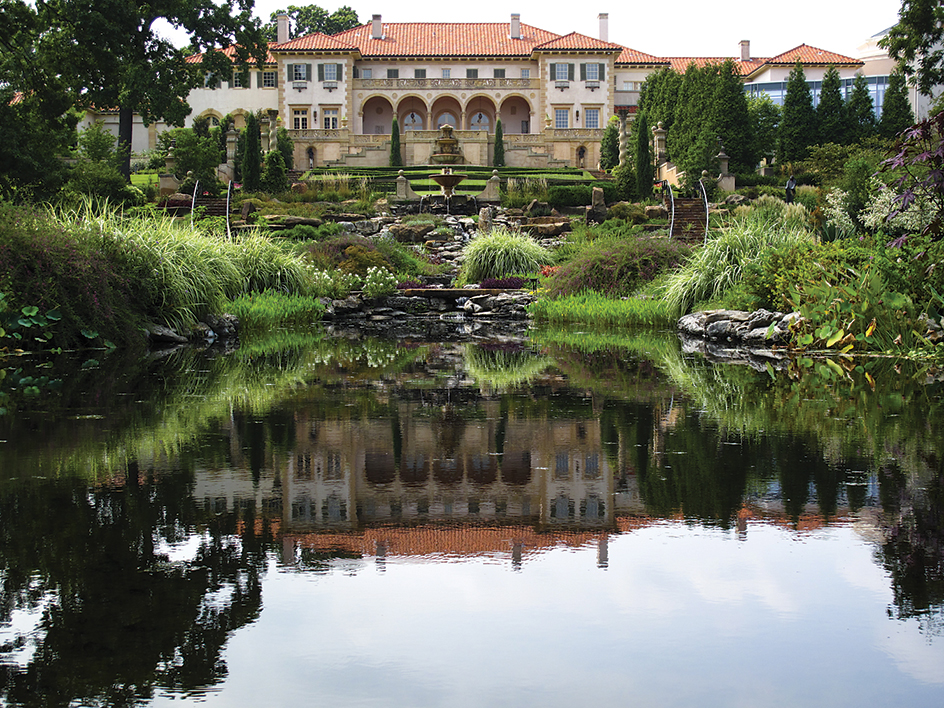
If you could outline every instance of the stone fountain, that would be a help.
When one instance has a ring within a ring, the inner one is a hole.
[[[440,128],[440,135],[435,141],[435,147],[434,152],[431,156],[431,162],[438,164],[454,164],[463,162],[464,159],[458,147],[458,140],[453,137],[453,127],[448,124],[443,124]]]
[[[464,205],[471,199],[464,195],[454,195],[454,191],[457,185],[466,179],[468,175],[460,173],[454,173],[452,167],[443,167],[441,172],[429,175],[430,179],[440,186],[440,195],[422,198],[420,207],[422,212],[425,200],[429,200],[429,206],[431,210],[436,207],[445,207],[446,213],[449,214],[454,199],[459,204]]]

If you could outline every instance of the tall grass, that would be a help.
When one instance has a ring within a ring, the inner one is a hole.
[[[536,272],[544,265],[550,265],[553,261],[552,254],[528,236],[512,232],[503,228],[497,228],[487,234],[477,236],[464,249],[464,259],[457,281],[462,284],[477,282],[490,278],[501,278],[514,274],[524,274]]]
[[[763,251],[812,241],[813,237],[805,228],[786,224],[781,221],[762,220],[749,215],[737,220],[719,235],[711,240],[702,248],[695,251],[692,257],[683,267],[660,280],[658,291],[677,314],[688,312],[696,303],[716,298],[727,291],[740,281],[745,265]]]
[[[638,296],[623,298],[613,298],[591,291],[552,299],[546,298],[539,298],[527,308],[536,321],[556,325],[582,324],[600,327],[617,328],[640,326],[667,326],[676,319],[676,310],[663,300],[644,296]]]
[[[240,332],[250,334],[269,331],[290,326],[305,326],[320,321],[325,308],[319,299],[312,296],[288,295],[271,291],[244,293],[227,303],[226,311],[237,317],[240,323]]]
[[[5,268],[2,287],[15,302],[62,310],[63,320],[58,331],[59,344],[72,344],[80,330],[95,330],[107,338],[125,342],[134,339],[145,324],[154,322],[184,329],[211,313],[222,313],[228,301],[242,293],[272,289],[285,293],[307,294],[312,286],[310,268],[302,258],[292,256],[256,232],[230,240],[207,236],[200,230],[166,216],[127,217],[105,205],[88,200],[73,209],[49,210],[43,214],[5,211],[0,220],[0,251]]]

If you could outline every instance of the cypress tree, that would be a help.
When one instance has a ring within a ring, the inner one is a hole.
[[[881,136],[888,138],[893,138],[910,126],[914,124],[914,116],[909,102],[905,76],[899,70],[890,75],[883,102],[881,115],[878,125],[878,131]]]
[[[246,123],[244,130],[245,140],[244,138],[241,166],[241,176],[244,191],[251,192],[259,191],[261,187],[261,139],[259,123],[255,114],[247,113],[245,117]]]
[[[600,168],[606,171],[610,170],[619,164],[619,119],[613,116],[608,122],[601,140],[601,147]]]
[[[753,171],[757,161],[754,157],[749,111],[741,77],[737,72],[733,61],[727,60],[719,68],[712,100],[712,110],[710,120],[711,128],[715,135],[721,139],[725,152],[730,158],[730,171],[741,174]]]
[[[651,147],[649,137],[649,126],[647,116],[644,112],[637,115],[636,120],[635,167],[636,183],[636,194],[638,199],[647,199],[652,196],[654,172]]]
[[[748,98],[748,109],[749,113],[753,148],[752,163],[757,164],[764,158],[773,158],[777,150],[777,140],[781,118],[781,110],[766,93]]]
[[[503,131],[501,119],[497,119],[496,124],[494,153],[493,166],[497,167],[501,167],[505,165],[504,147],[503,136]]]
[[[818,140],[819,144],[826,143],[844,144],[849,142],[851,135],[849,131],[845,105],[841,92],[841,81],[839,73],[835,66],[831,65],[826,71],[821,85],[820,98],[816,111],[816,116],[818,127]]]
[[[798,60],[788,79],[780,129],[778,157],[780,162],[788,162],[801,160],[807,158],[809,146],[815,141],[816,132],[816,118],[812,103],[812,98],[802,65]]]
[[[692,150],[696,143],[704,143],[702,133],[709,127],[715,88],[719,79],[719,66],[707,65],[699,69],[693,62],[687,69],[683,78],[676,108],[676,115],[671,129],[668,133],[668,151],[671,158],[686,170],[696,169],[700,173],[702,169],[707,169],[708,165],[703,163],[701,156],[704,150]]]
[[[862,73],[856,75],[851,94],[847,106],[847,114],[849,118],[850,130],[853,140],[858,142],[875,134],[877,128],[874,109],[874,104],[869,89],[867,80]]]
[[[390,167],[399,167],[403,165],[400,143],[400,134],[397,117],[395,115],[392,120],[391,139],[391,143],[389,163]]]
[[[661,121],[666,131],[671,131],[673,124],[682,83],[682,75],[669,68],[664,68],[648,76],[641,88],[639,102],[639,110],[644,111],[649,115],[650,125],[656,125]]]

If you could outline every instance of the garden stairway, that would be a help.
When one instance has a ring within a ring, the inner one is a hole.
[[[227,200],[224,198],[216,198],[201,196],[196,199],[194,206],[197,208],[203,207],[205,216],[227,216]]]
[[[675,211],[674,225],[672,231],[671,237],[687,243],[702,243],[705,237],[706,217],[706,208],[703,200],[699,198],[686,199],[677,197],[674,201]],[[672,204],[667,200],[665,205],[671,214]]]

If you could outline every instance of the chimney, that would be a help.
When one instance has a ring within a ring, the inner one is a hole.
[[[750,61],[750,40],[742,40],[740,43],[740,55],[741,61]]]
[[[371,28],[371,38],[378,40],[383,39],[383,27],[380,13],[372,15]]]
[[[278,15],[276,19],[277,23],[277,42],[280,44],[289,41],[289,16],[283,13]]]
[[[601,41],[608,42],[608,13],[600,13],[598,17],[599,21],[599,38]]]
[[[515,39],[521,39],[520,14],[516,13],[511,13],[510,38]]]

